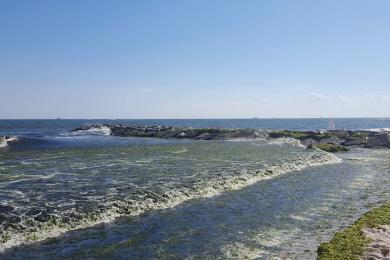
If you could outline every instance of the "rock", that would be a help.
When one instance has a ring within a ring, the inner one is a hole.
[[[363,139],[351,139],[342,143],[343,146],[364,146],[365,144],[365,140]]]
[[[311,138],[307,139],[306,139],[299,141],[305,146],[312,146],[317,144],[319,143],[315,140]]]
[[[211,133],[205,132],[207,133],[203,133],[195,137],[196,140],[210,140],[215,139],[215,135],[209,134]]]
[[[336,137],[342,140],[344,140],[348,139],[351,135],[351,134],[355,132],[352,131],[342,130],[331,130],[327,132],[331,135],[331,136]]]
[[[306,148],[307,149],[314,149],[314,145],[313,144],[309,144]]]
[[[145,137],[168,138],[186,139],[203,140],[220,140],[236,138],[253,138],[266,137],[267,134],[254,129],[231,129],[209,128],[200,128],[196,129],[192,128],[179,128],[160,126],[111,126],[111,135],[124,137],[128,136],[137,137]],[[77,131],[81,128],[78,128],[72,131]]]
[[[263,131],[255,129],[234,129],[212,128],[182,128],[156,125],[148,126],[143,126],[137,125],[133,126],[113,125],[94,125],[90,126],[82,126],[71,131],[82,131],[95,130],[92,128],[109,128],[107,132],[112,136],[129,137],[140,137],[163,138],[167,139],[171,138],[180,139],[205,140],[223,140],[240,138],[245,139],[270,138],[270,139],[279,138],[293,138],[298,140],[305,146],[331,145],[347,147],[352,146],[371,148],[390,148],[390,138],[389,133],[366,131],[357,131],[337,130],[321,132],[317,131]]]
[[[338,145],[342,144],[345,140],[342,139],[336,136],[332,137],[326,138],[320,140],[320,144],[331,144]]]
[[[317,142],[319,142],[323,139],[334,137],[335,136],[331,134],[333,133],[324,132],[326,133],[321,132],[309,131],[274,131],[269,133],[269,137],[272,138],[290,137],[293,138],[300,140],[307,140],[311,139]]]
[[[366,142],[365,145],[366,148],[372,148],[385,147],[390,148],[390,137],[388,133],[375,133],[377,134],[373,134],[368,137]]]
[[[348,151],[348,149],[340,145],[336,144],[319,144],[314,146],[324,151],[334,153],[343,152]]]

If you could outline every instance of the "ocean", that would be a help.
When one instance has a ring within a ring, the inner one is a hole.
[[[0,151],[0,259],[82,259],[143,259],[315,259],[317,246],[331,237],[335,231],[352,223],[364,212],[389,199],[390,150],[355,149],[335,155],[315,150],[307,150],[297,144],[264,140],[241,140],[207,141],[112,137],[103,132],[69,132],[74,128],[84,125],[98,124],[157,125],[188,127],[206,127],[302,130],[319,130],[328,128],[329,119],[294,119],[119,120],[0,120],[0,134],[16,138]],[[332,119],[339,129],[390,129],[390,119]]]

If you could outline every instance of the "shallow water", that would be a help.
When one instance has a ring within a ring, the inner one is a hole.
[[[119,138],[103,136],[65,136],[63,130],[50,135],[22,134],[19,141],[0,151],[0,219],[3,248],[9,248],[0,254],[0,258],[20,259],[33,258],[49,259],[56,258],[170,258],[174,259],[193,258],[252,258],[265,259],[278,258],[315,259],[318,244],[329,239],[334,231],[353,222],[361,213],[389,199],[390,152],[386,150],[368,150],[358,149],[338,155],[344,159],[341,164],[337,158],[324,152],[313,151],[281,143],[269,143],[263,140],[217,141],[183,141],[136,138]]]
[[[39,256],[51,258],[55,257],[68,258],[86,257],[91,258],[171,258],[175,259],[190,258],[251,258],[266,259],[275,258],[314,259],[316,255],[315,250],[319,243],[328,240],[334,231],[351,223],[363,212],[389,198],[389,164],[390,154],[386,151],[357,150],[345,155],[344,163],[311,168],[261,181],[240,190],[230,191],[214,197],[187,201],[173,208],[154,211],[135,217],[122,218],[114,222],[79,231],[73,231],[61,237],[33,245],[5,251],[4,256],[18,258]]]
[[[271,145],[263,141],[156,141],[141,141],[137,138],[133,144],[128,138],[126,146],[86,147],[75,147],[63,149],[10,150],[0,154],[0,192],[2,215],[1,231],[3,248],[55,236],[69,230],[90,226],[122,216],[137,215],[151,209],[169,207],[195,197],[205,197],[217,194],[224,190],[234,189],[238,186],[244,186],[253,179],[268,177],[259,170],[268,170],[267,175],[279,173],[275,170],[289,171],[289,167],[304,167],[303,163],[313,164],[318,160],[327,160],[326,154],[289,146]]]

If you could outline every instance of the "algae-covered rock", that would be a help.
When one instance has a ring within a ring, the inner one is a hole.
[[[390,205],[389,203],[377,208],[376,208],[366,213],[352,225],[341,231],[337,232],[329,242],[323,243],[318,247],[318,260],[342,260],[349,259],[353,260],[366,259],[388,259],[387,257],[369,258],[362,257],[368,252],[368,247],[372,241],[365,235],[364,230],[368,228],[373,228],[377,227],[379,228],[384,225],[390,225]]]
[[[266,132],[253,129],[235,129],[213,128],[181,128],[177,127],[155,126],[133,126],[111,125],[103,125],[110,129],[110,135],[114,136],[129,137],[143,137],[166,138],[184,139],[205,140],[223,140],[237,138],[251,139],[260,138],[266,138],[267,136]],[[101,128],[102,126],[95,125],[88,127],[80,127],[73,130],[71,132],[88,131],[92,128]]]
[[[274,131],[269,133],[269,137],[272,138],[276,138],[287,137],[294,138],[300,140],[304,140],[311,139],[317,142],[319,142],[324,139],[331,138],[333,137],[331,133],[324,132],[326,133],[311,131],[289,131],[283,130],[285,131]]]
[[[332,144],[328,143],[330,144],[321,144],[309,145],[308,147],[309,149],[313,149],[315,147],[324,151],[334,153],[341,152],[345,152],[349,150],[345,147],[337,144]]]

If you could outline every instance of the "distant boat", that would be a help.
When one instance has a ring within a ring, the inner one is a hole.
[[[329,122],[328,126],[328,130],[335,130],[336,128],[336,127],[332,119],[330,119]]]
[[[61,120],[62,118],[61,117],[57,117],[56,120]]]

